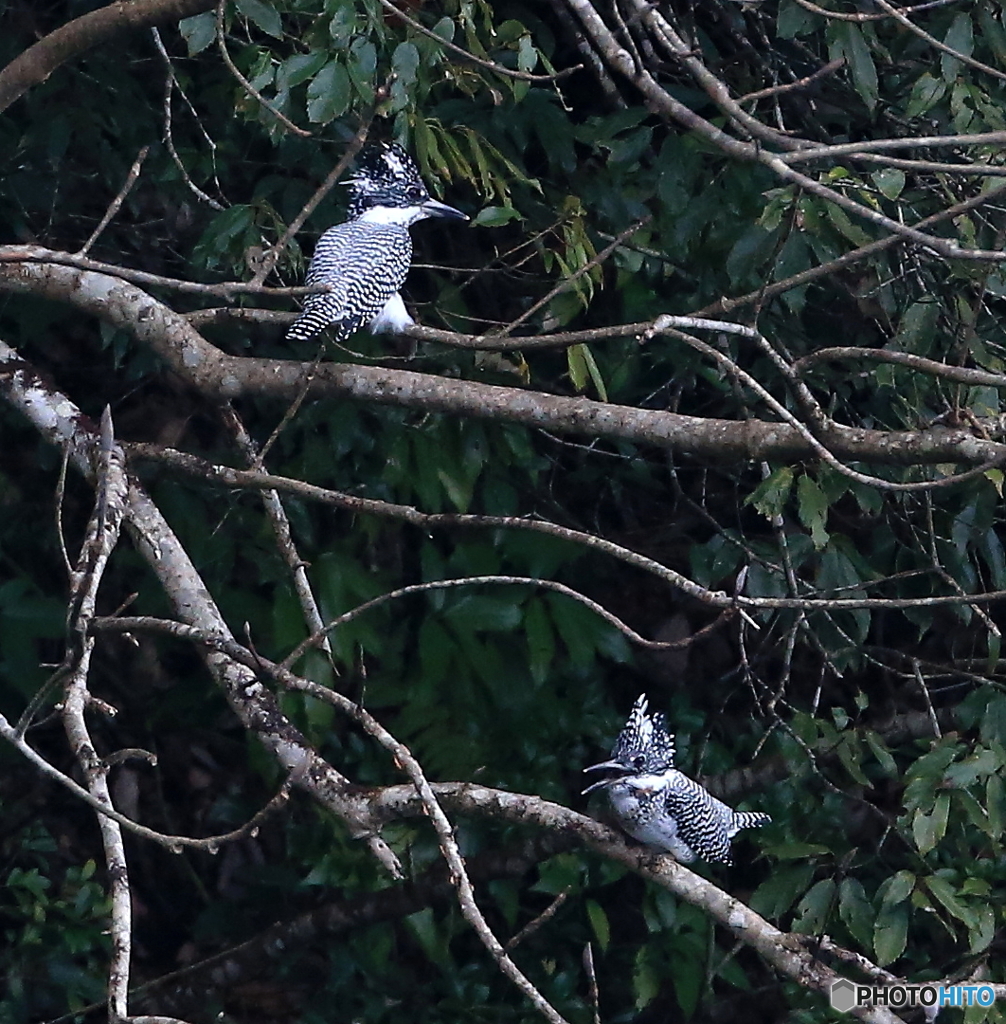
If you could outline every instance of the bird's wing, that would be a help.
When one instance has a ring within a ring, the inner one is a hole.
[[[680,775],[673,785],[669,786],[666,792],[666,811],[675,819],[678,835],[702,860],[731,864],[731,849],[729,836],[722,820],[721,804],[701,786],[684,775]]]
[[[304,312],[288,333],[288,337],[306,338],[332,325],[338,325],[337,335],[344,339],[378,314],[403,283],[411,263],[412,247],[408,232],[393,228],[349,222],[329,228],[319,239],[305,279],[306,284],[327,284],[331,291],[307,296],[304,305]]]

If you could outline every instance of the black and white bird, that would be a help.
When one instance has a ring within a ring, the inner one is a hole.
[[[624,831],[645,844],[670,852],[681,862],[689,863],[697,859],[728,864],[732,863],[731,840],[742,828],[757,827],[772,821],[767,814],[756,812],[736,812],[674,767],[674,741],[668,731],[662,714],[648,715],[646,696],[640,695],[613,747],[608,761],[587,767],[584,771],[607,770],[614,774],[587,787],[583,794],[605,787],[616,818]]]
[[[301,315],[287,331],[287,340],[306,341],[329,327],[337,343],[344,340],[364,325],[373,332],[398,331],[414,323],[407,311],[399,291],[407,275],[412,259],[412,242],[408,228],[417,221],[431,217],[469,219],[462,211],[432,199],[415,163],[399,144],[383,144],[366,148],[360,155],[354,175],[347,183],[352,189],[347,221],[327,229],[318,240],[306,276],[306,284],[329,284],[331,291],[308,295]]]

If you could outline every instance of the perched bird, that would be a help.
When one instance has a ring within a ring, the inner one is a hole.
[[[306,276],[306,284],[327,284],[331,291],[308,295],[301,315],[289,328],[286,338],[295,341],[307,340],[329,327],[337,341],[343,341],[365,324],[372,332],[398,331],[413,323],[399,292],[409,269],[413,252],[409,226],[428,217],[442,217],[468,220],[467,216],[455,208],[432,199],[412,158],[397,144],[383,144],[366,148],[360,155],[354,176],[347,183],[352,189],[347,221],[329,228],[319,237]]]
[[[728,864],[732,863],[730,842],[740,829],[760,826],[772,820],[767,814],[755,812],[736,812],[674,767],[674,740],[668,732],[663,714],[648,715],[646,696],[640,695],[613,747],[609,760],[589,767],[583,771],[607,770],[616,773],[587,787],[583,794],[605,787],[615,815],[620,825],[628,834],[646,844],[672,853],[680,862],[689,863],[697,859]]]

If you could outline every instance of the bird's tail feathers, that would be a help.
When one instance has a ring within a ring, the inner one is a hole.
[[[761,812],[735,812],[735,822],[739,829],[759,827],[766,824],[770,823],[772,819],[769,815]]]

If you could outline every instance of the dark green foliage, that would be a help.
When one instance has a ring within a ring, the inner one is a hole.
[[[383,86],[371,137],[405,141],[437,195],[472,214],[471,230],[421,225],[406,297],[426,325],[476,332],[513,320],[647,214],[633,238],[554,296],[524,330],[581,329],[697,312],[794,276],[884,235],[880,229],[656,116],[628,86],[612,104],[586,70],[553,84],[502,77],[456,56],[370,1],[238,0],[225,9],[228,54],[257,91],[312,137],[295,136],[234,80],[218,56],[212,11],[160,30],[173,63],[172,140],[187,180],[164,142],[165,64],[145,31],[94,48],[30,90],[0,120],[1,240],[75,251],[87,240],[142,146],[152,146],[139,180],[90,255],[169,277],[208,281],[248,278],[250,257],[277,238],[336,163]],[[757,753],[755,779],[727,799],[773,814],[773,826],[740,840],[735,870],[708,874],[782,929],[830,938],[911,979],[1003,973],[1006,723],[999,605],[757,612],[715,630],[684,653],[642,653],[575,600],[525,584],[433,591],[378,605],[333,634],[339,676],[315,653],[297,670],[362,700],[417,756],[433,781],[468,780],[579,806],[580,768],[603,754],[640,689],[669,717],[683,770],[724,783]],[[272,472],[427,512],[542,518],[627,545],[713,589],[731,591],[743,567],[747,597],[906,598],[1006,590],[1001,468],[937,491],[886,492],[820,463],[707,464],[639,446],[410,409],[324,401],[305,403],[268,458]],[[695,908],[578,849],[478,885],[479,901],[499,936],[514,934],[564,891],[569,900],[515,955],[545,996],[574,1024],[592,1020],[582,949],[592,943],[604,1020],[831,1019],[819,998],[787,983]],[[829,21],[790,0],[752,5],[704,0],[684,10],[703,57],[738,95],[809,74],[833,57],[845,67],[780,106],[790,129],[823,143],[1004,129],[1005,85],[888,21]],[[247,987],[213,986],[185,1019],[262,1020],[266,1003],[284,1021],[527,1021],[538,1019],[497,970],[447,898],[294,948]],[[137,909],[135,977],[141,983],[318,905],[382,891],[389,883],[343,827],[299,797],[255,836],[215,857],[128,846]],[[289,499],[286,508],[326,619],[405,584],[485,574],[557,579],[605,605],[643,634],[678,639],[712,622],[714,613],[601,552],[519,529],[426,529]],[[103,870],[94,821],[7,749],[0,749],[1,1022],[46,1020],[101,999],[108,952]],[[282,781],[271,757],[242,733],[197,655],[187,644],[102,639],[91,687],[121,713],[94,726],[101,753],[140,745],[158,754],[158,765],[130,767],[142,822],[172,833],[217,834],[245,822]],[[758,303],[758,330],[795,360],[831,346],[859,344],[1002,373],[1003,275],[994,264],[937,260],[896,245]],[[167,443],[224,463],[239,463],[213,404],[192,393],[131,337],[54,303],[1,293],[0,335],[46,372],[91,417],[111,402],[119,438]],[[0,413],[0,712],[14,721],[62,656],[66,589],[52,506],[60,460],[7,410]],[[407,369],[721,419],[774,418],[761,399],[691,348],[667,336],[495,356],[424,345]],[[234,630],[266,657],[281,659],[308,631],[256,494],[209,488],[147,464],[141,474]],[[999,390],[950,382],[901,365],[832,360],[812,364],[805,380],[837,422],[871,430],[918,430],[942,416],[998,431]],[[550,5],[501,0],[413,10],[438,37],[508,68],[541,74],[582,60]],[[948,174],[833,161],[803,167],[816,181],[907,224],[972,193]],[[324,704],[288,693],[282,709],[341,773],[365,787],[403,781],[387,755]],[[1006,60],[1002,5],[984,0],[919,11],[916,23],[961,54],[1000,68]],[[99,610],[169,615],[166,600],[140,558],[124,542],[103,582]],[[0,63],[93,5],[8,3]],[[794,413],[802,412],[772,362],[747,339],[725,335],[714,342]],[[323,200],[277,268],[280,281],[297,283],[316,236],[344,213],[340,188]],[[277,327],[213,326],[206,337],[232,353],[289,359]],[[394,822],[384,836],[417,876],[440,856],[426,821]],[[991,204],[936,229],[976,247],[1002,248],[1001,209]],[[472,860],[525,839],[521,829],[463,820],[458,839]],[[68,549],[75,554],[92,495],[70,472],[62,508]],[[660,69],[669,90],[700,116],[724,122],[708,96],[676,68]],[[245,399],[237,411],[261,442],[286,412],[279,402]],[[855,469],[898,483],[954,472],[894,461]],[[48,720],[27,733],[35,748],[69,772],[65,740]],[[364,363],[389,357],[389,343],[360,334],[331,358]],[[203,300],[165,289],[156,294],[184,312]],[[992,145],[969,157],[999,161]]]

